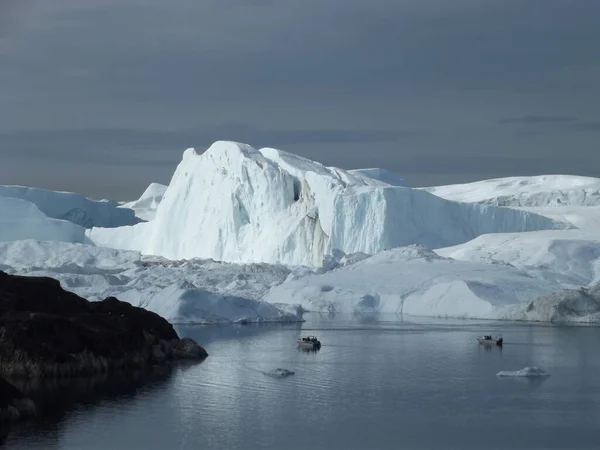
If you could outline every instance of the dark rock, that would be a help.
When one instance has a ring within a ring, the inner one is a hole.
[[[208,355],[205,349],[195,343],[196,342],[189,338],[183,338],[176,342],[173,351],[174,357],[178,359],[190,359],[194,360],[201,359],[201,360],[205,359]]]
[[[0,376],[63,376],[98,373],[117,368],[139,367],[152,364],[159,364],[178,359],[189,359],[202,360],[208,356],[205,350],[190,339],[180,340],[172,325],[157,314],[111,297],[99,302],[91,302],[63,289],[58,281],[48,277],[31,277],[8,275],[0,270]]]

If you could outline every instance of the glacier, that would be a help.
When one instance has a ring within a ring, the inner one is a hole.
[[[141,219],[137,218],[133,210],[126,208],[119,207],[118,202],[111,200],[93,200],[76,193],[55,191],[38,188],[15,186],[0,185],[0,197],[16,198],[32,203],[49,218],[67,220],[85,228],[100,227],[117,227],[139,223]]]
[[[97,245],[138,251],[171,259],[210,258],[223,261],[243,263],[261,262],[278,264],[320,266],[325,255],[337,250],[350,254],[360,252],[370,254],[405,245],[418,244],[433,248],[445,247],[466,242],[482,234],[501,232],[520,232],[544,229],[566,229],[574,226],[535,213],[486,205],[460,203],[446,200],[423,190],[391,185],[377,178],[372,169],[349,171],[331,167],[273,148],[255,149],[249,145],[226,141],[217,141],[203,153],[187,149],[157,207],[155,218],[147,223],[110,229],[94,226],[87,235]]]

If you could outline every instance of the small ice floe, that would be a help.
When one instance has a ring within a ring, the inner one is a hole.
[[[551,375],[539,367],[526,367],[525,368],[517,371],[501,371],[497,373],[498,378],[499,377],[547,377]]]
[[[264,374],[273,378],[283,378],[289,376],[294,375],[295,372],[285,369],[281,368],[277,368],[268,372],[263,372]]]

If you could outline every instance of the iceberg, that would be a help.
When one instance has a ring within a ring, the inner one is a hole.
[[[541,295],[531,301],[512,306],[502,313],[499,318],[507,320],[515,320],[549,322],[559,324],[600,324],[600,283],[588,288],[582,287],[578,289],[562,289],[547,295]]]
[[[100,227],[117,227],[139,223],[141,219],[136,218],[134,211],[130,209],[119,207],[118,202],[110,200],[93,200],[76,193],[52,191],[44,189],[18,186],[0,186],[0,197],[18,198],[34,204],[43,213],[50,218],[65,220],[72,222],[85,228]]]
[[[427,191],[445,199],[462,202],[469,202],[486,204],[498,206],[521,207],[600,206],[600,178],[566,175],[544,175],[540,176],[498,178],[470,183],[422,188]]]
[[[514,377],[518,378],[527,377],[527,378],[534,377],[547,377],[551,375],[539,367],[526,367],[523,369],[516,371],[501,371],[497,373],[497,377]]]
[[[89,242],[86,236],[84,228],[69,221],[49,218],[32,203],[18,198],[6,197],[0,196],[0,242],[15,241],[27,239],[31,239],[66,242]]]
[[[138,200],[124,203],[121,207],[130,209],[134,211],[136,216],[145,221],[153,220],[156,214],[156,211],[166,191],[167,186],[157,183],[151,183],[146,189]]]
[[[139,251],[143,253],[173,259],[210,258],[223,261],[244,263],[259,262],[319,267],[324,257],[337,249],[347,254],[360,252],[370,254],[397,247],[418,244],[431,248],[446,247],[466,242],[484,233],[530,231],[544,229],[565,229],[573,226],[534,213],[485,205],[459,203],[443,199],[423,190],[394,186],[357,171],[353,172],[331,167],[276,149],[268,148],[257,150],[246,144],[218,141],[202,154],[191,148],[186,150],[159,204],[153,221],[132,226],[109,229],[95,227],[88,232],[89,238],[98,245]]]
[[[209,324],[232,323],[290,322],[298,322],[303,319],[295,315],[287,313],[266,302],[228,295],[222,295],[199,288],[187,281],[182,281],[171,285],[155,293],[150,294],[137,303],[129,301],[134,305],[143,307],[160,315],[173,324]],[[129,297],[126,293],[122,299],[128,301]]]
[[[434,316],[464,318],[497,318],[510,307],[552,293],[562,286],[556,282],[543,283],[525,273],[507,265],[493,265],[485,263],[464,262],[442,257],[430,250],[419,246],[411,246],[384,251],[370,257],[325,273],[307,274],[299,278],[292,278],[270,289],[263,298],[266,302],[300,304],[304,310],[322,312],[383,313],[403,314],[417,316]]]
[[[464,244],[434,250],[437,254],[457,260],[493,264],[507,264],[515,267],[546,282],[548,280],[561,282],[565,287],[571,287],[594,284],[600,281],[600,234],[592,231],[582,230],[567,230],[563,231],[541,231],[525,233],[503,233],[482,235]]]
[[[143,256],[139,252],[118,250],[83,244],[51,241],[38,241],[30,239],[11,242],[0,242],[0,268],[7,273],[36,276],[48,276],[59,280],[63,288],[93,301],[101,300],[112,296],[163,315],[169,322],[182,324],[284,322],[297,322],[302,320],[302,309],[296,305],[284,305],[280,307],[265,303],[260,300],[267,290],[285,280],[291,272],[284,266],[254,264],[248,265],[231,264],[205,260],[171,261],[160,258]]]

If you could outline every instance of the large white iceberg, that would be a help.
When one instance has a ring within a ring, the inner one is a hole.
[[[87,198],[80,194],[68,192],[62,192],[30,187],[0,185],[0,197],[18,198],[34,204],[43,213],[50,218],[70,221],[85,228],[100,227],[116,227],[135,224],[140,222],[133,210],[120,207],[118,202],[110,200],[94,200]]]
[[[422,190],[394,186],[365,174],[328,167],[286,152],[270,148],[258,150],[244,144],[218,141],[202,154],[193,149],[186,150],[157,209],[153,222],[115,229],[93,228],[88,235],[98,245],[135,250],[172,259],[201,257],[233,262],[263,262],[296,265],[320,266],[325,255],[337,249],[347,253],[365,252],[369,254],[404,245],[419,244],[432,248],[444,247],[465,242],[483,233],[524,231],[566,228],[565,224],[536,214],[505,208],[448,201]]]

